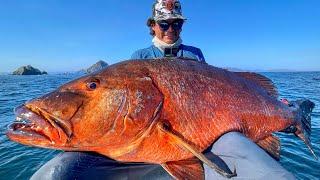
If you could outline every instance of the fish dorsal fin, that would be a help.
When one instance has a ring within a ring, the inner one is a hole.
[[[272,97],[278,98],[278,93],[277,89],[272,81],[268,78],[260,74],[251,72],[233,72],[239,76],[259,85],[267,91],[270,96],[274,96]]]
[[[280,143],[279,138],[276,137],[272,135],[269,136],[257,142],[258,145],[262,148],[270,155],[275,159],[278,161],[279,159],[280,161]]]
[[[192,159],[183,160],[179,161],[169,162],[161,164],[161,165],[170,175],[176,179],[188,179],[200,180],[204,180],[204,169],[202,164],[200,160],[196,158],[190,158]]]
[[[167,135],[168,135],[172,144],[175,144],[183,148],[191,153],[201,161],[207,165],[221,175],[225,177],[229,178],[237,176],[236,170],[235,169],[233,173],[229,168],[226,170],[225,170],[218,165],[220,164],[217,164],[211,161],[203,154],[190,144],[187,142],[181,137],[176,133],[171,130],[169,125],[165,123],[161,122],[158,124],[158,128]]]

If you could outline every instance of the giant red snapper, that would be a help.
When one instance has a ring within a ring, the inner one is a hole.
[[[311,127],[310,114],[315,105],[310,100],[303,100],[287,105],[277,100],[277,91],[270,79],[256,73],[236,73],[191,60],[177,59],[158,59],[156,60],[134,60],[122,62],[108,67],[101,71],[78,79],[64,85],[51,93],[27,102],[15,110],[17,117],[8,130],[7,135],[12,140],[26,145],[71,151],[94,151],[121,162],[144,162],[160,164],[175,178],[186,178],[195,179],[204,178],[202,161],[226,177],[231,177],[237,174],[229,170],[225,171],[205,157],[202,152],[224,134],[233,131],[241,132],[278,160],[280,147],[279,140],[271,134],[278,131],[293,133],[305,142],[312,152],[310,137]]]

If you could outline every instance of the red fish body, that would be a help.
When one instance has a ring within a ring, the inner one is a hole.
[[[163,99],[163,107],[159,121],[165,121],[170,124],[173,130],[177,132],[188,141],[198,147],[200,151],[203,151],[222,135],[231,131],[238,131],[243,133],[254,141],[262,140],[273,132],[283,130],[294,122],[294,113],[288,107],[269,95],[263,88],[242,78],[233,73],[217,68],[193,62],[184,61],[183,63],[171,61],[146,61],[144,62],[136,62],[135,66],[148,68],[148,76],[144,75],[145,70],[142,71],[141,77],[149,78],[153,86],[157,88]],[[150,137],[146,138],[134,155],[140,157],[142,161],[147,161],[153,158],[153,162],[158,163],[175,160],[176,157],[183,159],[191,157],[191,153],[187,152],[176,146],[171,144],[165,137],[159,138],[162,132],[153,131]],[[133,63],[126,67],[125,72],[133,72],[136,68]],[[129,161],[133,153],[124,156],[120,158],[125,161]],[[151,154],[149,149],[154,149]]]
[[[95,151],[119,161],[130,162],[147,162],[160,164],[188,159],[194,156],[193,150],[197,152],[202,152],[224,134],[233,131],[241,132],[272,154],[277,155],[271,147],[272,143],[277,143],[271,133],[281,131],[291,131],[309,143],[308,136],[310,132],[306,127],[311,125],[300,119],[305,116],[299,108],[287,106],[276,99],[277,93],[270,80],[260,75],[252,73],[235,73],[225,70],[190,60],[174,59],[163,59],[161,60],[143,60],[127,61],[110,66],[100,72],[81,78],[62,86],[54,92],[26,103],[23,107],[17,109],[18,117],[29,120],[23,129],[20,121],[13,124],[8,132],[9,138],[20,143],[29,145],[66,150],[89,151]],[[308,101],[308,114],[312,109],[314,104]],[[28,135],[22,135],[20,131],[25,131]],[[24,116],[29,113],[33,118]],[[37,133],[37,137],[29,135]]]

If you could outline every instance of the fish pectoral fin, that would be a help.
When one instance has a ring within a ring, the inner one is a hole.
[[[161,164],[161,165],[173,178],[178,179],[187,179],[204,180],[204,169],[202,164],[200,160],[196,158],[190,158],[192,159],[183,160],[179,161],[169,162]]]
[[[276,136],[270,135],[263,139],[258,141],[257,144],[263,149],[272,157],[278,161],[279,161],[280,157],[280,140]]]
[[[230,172],[232,171],[228,168],[228,170],[227,171],[220,167],[219,164],[217,164],[209,160],[205,155],[200,152],[194,147],[190,144],[188,143],[182,138],[170,129],[170,126],[165,123],[160,122],[158,125],[159,129],[168,135],[171,139],[172,143],[173,143],[181,147],[190,152],[201,161],[207,165],[221,175],[225,177],[229,178],[237,176],[236,169],[234,169],[234,172]]]

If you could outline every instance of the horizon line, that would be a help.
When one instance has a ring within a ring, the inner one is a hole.
[[[268,69],[270,70],[258,69],[253,70],[247,69],[234,68],[226,67],[219,67],[217,68],[225,69],[229,71],[236,72],[256,72],[260,73],[269,72],[283,73],[288,72],[320,72],[320,68],[319,70],[304,70],[286,69]],[[77,73],[81,73],[84,69],[79,69],[81,70],[60,71],[45,71],[49,74],[66,73],[70,73],[74,74]],[[10,75],[14,72],[0,72],[1,75]]]

